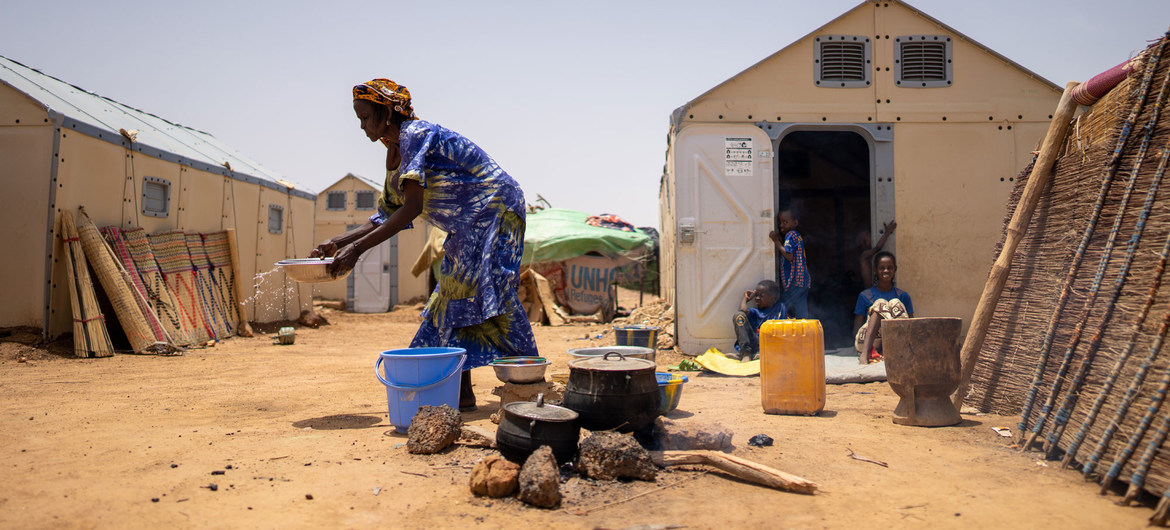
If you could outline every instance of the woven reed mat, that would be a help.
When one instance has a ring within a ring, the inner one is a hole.
[[[156,353],[156,340],[153,332],[137,302],[130,286],[121,273],[114,257],[102,238],[97,227],[82,210],[75,220],[86,258],[98,278],[101,285],[114,308],[115,315],[130,344],[132,350],[137,353]]]
[[[178,302],[179,312],[184,328],[190,330],[193,343],[203,343],[212,339],[212,332],[208,322],[208,318],[203,311],[196,285],[196,274],[188,251],[185,234],[179,230],[148,235],[152,252],[168,286]]]
[[[68,280],[73,324],[74,355],[81,358],[113,356],[114,351],[96,295],[73,218],[72,212],[64,210],[58,218],[59,228],[57,232],[61,238]]]
[[[235,330],[239,323],[239,314],[236,308],[239,301],[236,299],[234,285],[236,280],[235,269],[231,260],[229,240],[227,231],[220,231],[203,234],[204,248],[211,264],[212,276],[212,282],[218,294],[219,300],[223,302],[226,313],[226,320],[229,329]]]
[[[120,230],[116,227],[108,226],[101,229],[101,231],[114,254],[115,258],[120,261],[130,288],[134,290],[134,297],[145,320],[152,330],[154,341],[159,342],[168,342],[169,338],[151,303],[150,297],[146,289]]]
[[[214,286],[210,260],[205,250],[202,235],[198,233],[187,233],[185,236],[192,263],[195,269],[196,285],[202,307],[207,317],[215,339],[222,340],[231,335],[232,331],[227,324],[227,313],[228,309],[218,290]]]
[[[138,270],[145,291],[152,304],[153,309],[167,334],[176,345],[187,346],[195,342],[194,330],[184,325],[179,303],[167,283],[157,263],[145,230],[141,228],[133,228],[122,231],[122,236],[131,257]]]

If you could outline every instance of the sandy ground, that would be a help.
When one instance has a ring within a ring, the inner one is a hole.
[[[434,456],[410,456],[387,420],[385,391],[372,372],[379,351],[407,345],[415,330],[418,310],[404,307],[387,314],[361,315],[322,310],[332,324],[318,329],[298,329],[294,346],[273,345],[271,335],[231,339],[216,346],[172,357],[120,355],[103,359],[73,359],[67,350],[23,346],[20,332],[0,341],[0,494],[0,528],[294,528],[299,527],[506,528],[521,524],[565,528],[623,528],[639,525],[698,528],[1143,528],[1149,507],[1119,507],[1078,474],[1014,450],[990,428],[1015,426],[1015,418],[970,414],[960,426],[934,429],[897,426],[889,420],[897,398],[885,383],[829,385],[826,411],[815,418],[762,414],[759,379],[693,374],[673,418],[680,422],[721,422],[735,431],[734,454],[816,481],[822,490],[814,496],[785,493],[739,481],[719,472],[675,469],[660,473],[657,482],[596,482],[572,476],[561,484],[566,499],[560,509],[537,509],[511,499],[475,498],[468,490],[470,467],[492,451],[459,446]],[[553,371],[566,371],[566,348],[613,343],[605,326],[580,324],[535,329],[541,352],[554,361]],[[495,430],[488,417],[498,406],[493,372],[486,368],[472,371],[480,410],[464,415],[466,422]],[[763,432],[776,439],[774,447],[750,448],[748,438]],[[888,467],[849,458],[849,452],[888,463]],[[678,356],[662,351],[658,364],[677,362]]]

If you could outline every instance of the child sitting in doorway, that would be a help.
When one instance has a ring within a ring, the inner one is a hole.
[[[734,316],[733,321],[736,337],[735,349],[739,353],[730,353],[726,356],[742,360],[754,360],[758,357],[759,343],[758,335],[760,326],[766,321],[775,319],[786,318],[785,304],[778,302],[780,291],[779,283],[769,280],[763,280],[758,283],[755,290],[749,290],[745,292],[740,304],[740,308]]]
[[[854,310],[856,331],[855,346],[859,354],[859,360],[862,365],[882,360],[882,351],[880,327],[882,319],[895,318],[913,318],[914,312],[910,295],[894,285],[897,267],[896,259],[892,253],[884,251],[875,254],[874,267],[876,279],[875,285],[861,292],[858,297]]]

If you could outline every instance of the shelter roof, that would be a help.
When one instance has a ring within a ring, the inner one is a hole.
[[[859,10],[872,4],[874,0],[865,0],[853,8],[824,24],[779,50],[699,95],[674,111],[671,120],[673,127],[678,127],[681,123],[681,118],[685,110],[732,81],[753,70],[775,57],[784,53],[798,43],[824,32],[826,28],[841,20],[851,16]],[[1063,88],[1020,64],[971,38],[947,24],[935,18],[902,0],[883,0],[881,1],[899,5],[946,31],[955,35],[1033,77],[1043,83],[1060,92]]]
[[[348,173],[344,176],[322,189],[322,192],[330,189],[336,186],[348,178],[353,178],[371,187],[376,191],[381,191],[385,184],[376,182],[363,176],[352,173]]]
[[[120,131],[138,131],[133,143],[135,150],[198,169],[258,184],[312,200],[316,195],[297,189],[279,175],[233,149],[208,133],[177,124],[160,117],[88,91],[0,55],[0,82],[8,85],[42,105],[54,120],[64,127],[117,144],[126,145],[130,144]]]

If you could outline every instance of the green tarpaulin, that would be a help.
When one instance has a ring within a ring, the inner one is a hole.
[[[641,232],[630,232],[609,228],[597,227],[585,224],[589,214],[566,209],[551,208],[527,214],[524,248],[523,263],[557,262],[576,257],[594,250],[610,257],[620,256],[637,257],[652,249],[652,239]]]

